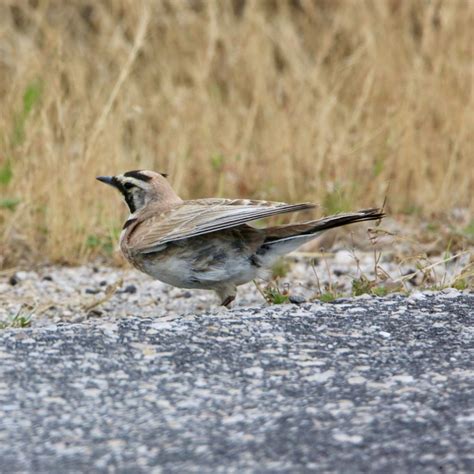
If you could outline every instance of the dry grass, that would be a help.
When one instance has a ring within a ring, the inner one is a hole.
[[[0,233],[0,267],[15,264],[20,257],[76,262],[111,249],[125,211],[116,194],[95,181],[93,177],[142,167],[166,172],[183,198],[214,195],[243,196],[293,201],[307,200],[323,202],[329,212],[381,204],[388,185],[389,212],[441,213],[455,207],[474,208],[473,148],[474,124],[473,81],[474,1],[240,0],[163,1],[107,0],[92,2],[77,0],[3,0],[0,6]]]

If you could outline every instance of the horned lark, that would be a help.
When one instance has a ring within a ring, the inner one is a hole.
[[[279,257],[292,251],[312,239],[325,230],[357,222],[381,219],[384,215],[381,209],[367,209],[356,212],[341,214],[307,222],[258,229],[247,223],[269,216],[313,208],[314,204],[309,203],[291,204],[241,199],[202,199],[183,201],[174,191],[166,179],[166,175],[150,171],[137,170],[114,176],[101,176],[96,179],[119,189],[131,213],[124,225],[120,238],[120,247],[127,260],[138,269],[163,282],[181,288],[214,290],[221,300],[222,305],[227,306],[236,298],[236,287],[259,277],[265,277],[266,272]]]

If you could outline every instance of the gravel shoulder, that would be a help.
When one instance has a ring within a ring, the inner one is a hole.
[[[121,318],[136,317],[162,318],[177,315],[193,315],[207,312],[221,314],[223,309],[217,306],[218,300],[213,292],[175,288],[154,280],[128,267],[124,269],[91,264],[77,267],[45,266],[29,271],[18,271],[0,275],[0,328],[16,316],[27,319],[32,328],[52,324],[88,322],[94,323],[95,319],[114,321]],[[326,257],[316,253],[317,257],[296,257],[281,266],[282,275],[278,280],[278,287],[283,292],[288,292],[294,301],[303,302],[313,301],[319,294],[352,295],[354,282],[363,283],[375,281],[390,292],[397,291],[416,292],[427,286],[445,287],[470,264],[470,253],[466,251],[456,258],[441,264],[435,264],[444,259],[440,256],[423,263],[429,270],[417,271],[417,263],[410,260],[397,264],[398,258],[385,249],[376,265],[374,251],[360,251],[340,249]],[[265,300],[252,282],[239,287],[234,309],[244,309],[250,306],[265,306]]]
[[[474,421],[472,348],[474,295],[453,290],[442,293],[418,293],[406,298],[398,294],[383,298],[364,297],[321,304],[238,307],[230,311],[219,310],[155,315],[156,308],[127,300],[141,293],[123,293],[122,313],[89,318],[77,323],[47,320],[30,329],[3,329],[0,335],[0,472],[306,472],[472,472],[474,464],[472,432]],[[128,313],[134,304],[135,316]]]

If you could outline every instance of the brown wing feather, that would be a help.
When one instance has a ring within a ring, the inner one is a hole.
[[[143,221],[133,233],[128,244],[133,246],[135,251],[146,253],[155,251],[157,247],[167,243],[201,235],[238,226],[251,221],[279,214],[312,208],[314,204],[307,203],[295,204],[278,203],[265,201],[221,200],[215,199],[187,201],[162,213],[155,212]]]

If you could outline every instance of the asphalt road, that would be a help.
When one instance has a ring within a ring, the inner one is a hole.
[[[331,304],[289,305],[160,319],[133,318],[44,327],[35,329],[0,331],[0,469],[2,473],[121,472],[125,473],[174,472],[469,472],[474,472],[474,416],[473,345],[474,295],[450,293],[437,295],[419,294],[409,298],[398,296],[339,301]]]

